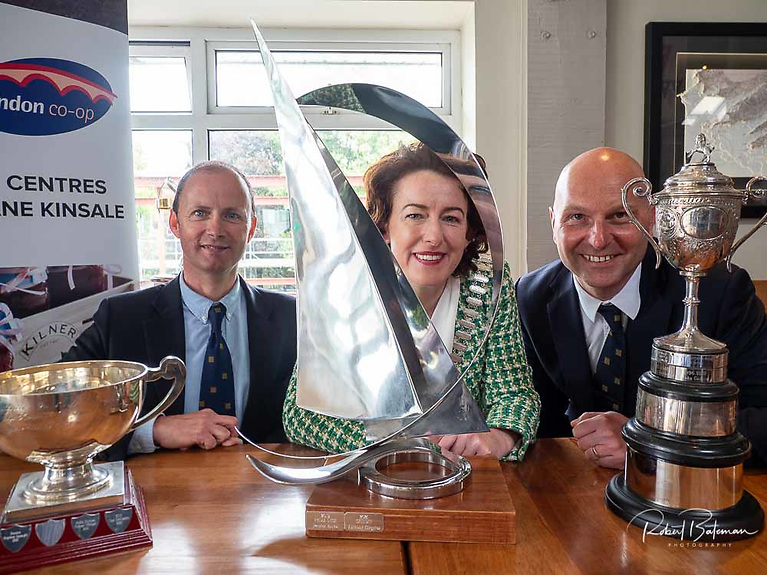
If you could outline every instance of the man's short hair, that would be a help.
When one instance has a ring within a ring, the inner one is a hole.
[[[178,211],[181,194],[189,179],[198,172],[218,172],[229,171],[239,177],[245,186],[250,200],[251,216],[255,214],[255,204],[253,191],[244,173],[234,166],[225,162],[214,160],[199,163],[187,171],[181,178],[176,186],[176,189],[172,207],[173,212],[178,216]]]

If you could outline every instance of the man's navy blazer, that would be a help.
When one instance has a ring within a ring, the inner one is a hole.
[[[185,331],[179,277],[168,284],[112,297],[103,301],[93,318],[93,324],[81,334],[73,346],[63,357],[64,361],[107,359],[136,361],[155,368],[166,355],[174,355],[185,360]],[[257,442],[285,442],[286,438],[282,423],[282,410],[287,387],[296,359],[296,322],[295,299],[288,295],[251,287],[240,277],[240,282],[246,301],[249,340],[250,366],[250,386],[241,426],[243,433],[250,439]],[[160,380],[147,384],[143,412],[158,404],[170,389],[170,381]],[[182,415],[184,408],[184,393],[166,410],[165,415]],[[124,456],[127,446],[127,439],[123,439],[109,458]]]
[[[517,296],[527,356],[533,371],[534,384],[541,398],[541,419],[538,435],[542,437],[572,436],[569,419],[595,409],[592,377],[578,298],[571,272],[558,260],[520,278],[517,285]],[[751,440],[755,451],[761,460],[767,462],[767,325],[764,306],[755,293],[753,283],[746,271],[733,266],[733,273],[728,273],[723,265],[719,265],[700,281],[699,327],[703,333],[725,343],[729,350],[728,376],[740,387],[738,429]],[[642,265],[640,284],[641,306],[636,319],[628,322],[626,331],[627,345],[626,367],[627,399],[623,413],[629,417],[634,416],[638,377],[650,368],[651,347],[654,338],[676,332],[682,324],[685,287],[683,277],[664,260],[656,271],[654,254],[649,247]]]

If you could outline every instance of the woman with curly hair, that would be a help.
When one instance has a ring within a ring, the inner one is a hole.
[[[403,147],[384,157],[368,169],[364,177],[369,212],[443,341],[461,370],[460,361],[470,361],[481,343],[482,329],[474,329],[477,319],[486,317],[491,304],[491,289],[480,296],[470,290],[477,268],[477,262],[488,249],[484,229],[476,209],[460,182],[440,158],[424,145],[419,143]],[[520,460],[535,436],[539,418],[540,402],[531,382],[531,372],[526,360],[513,285],[506,265],[498,312],[482,351],[465,376],[464,382],[483,411],[490,432],[432,437],[443,449],[464,456],[491,454],[501,459]],[[348,451],[363,445],[366,440],[362,422],[330,417],[302,409],[296,405],[296,383],[294,375],[288,390],[283,412],[284,427],[290,441],[332,452]]]

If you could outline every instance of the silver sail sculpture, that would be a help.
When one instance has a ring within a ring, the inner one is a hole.
[[[292,483],[328,481],[384,450],[391,440],[435,434],[462,433],[488,431],[481,411],[463,382],[450,355],[374,223],[330,153],[308,123],[279,72],[258,28],[252,23],[273,95],[288,183],[298,288],[298,318],[297,405],[321,414],[364,421],[370,445],[337,457],[323,458],[325,465],[309,469],[293,469],[302,458],[272,453],[279,465],[248,457],[257,469],[274,480]],[[499,219],[488,181],[473,155],[459,137],[425,106],[393,90],[365,84],[349,84],[322,88],[301,98],[300,102],[369,113],[409,132],[441,156],[463,184],[477,208],[486,231],[492,257],[484,264],[493,305],[487,317],[476,319],[484,325],[483,344],[497,307],[503,270],[503,253]]]

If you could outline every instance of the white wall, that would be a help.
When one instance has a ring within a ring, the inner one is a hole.
[[[527,218],[526,211],[527,150],[526,119],[527,0],[475,0],[476,104],[476,151],[483,155],[487,161],[490,181],[497,201],[504,233],[505,256],[510,265],[512,275],[515,279],[525,271]],[[464,68],[464,75],[471,72]]]
[[[548,213],[556,182],[563,166],[580,153],[604,145],[605,123],[605,97],[606,7],[605,0],[578,0],[574,2],[552,2],[548,0],[528,0],[527,25],[528,29],[527,152],[527,268],[533,270],[557,258],[557,252],[553,242]]]
[[[675,21],[728,22],[767,21],[767,0],[607,0],[607,75],[606,98],[606,145],[620,149],[632,155],[641,163],[643,151],[644,109],[644,61],[645,55],[644,36],[646,23],[653,21]],[[738,251],[734,259],[735,263],[747,269],[755,279],[767,279],[767,228],[763,228]],[[750,227],[756,221],[750,220],[741,225],[741,234],[746,226]]]

